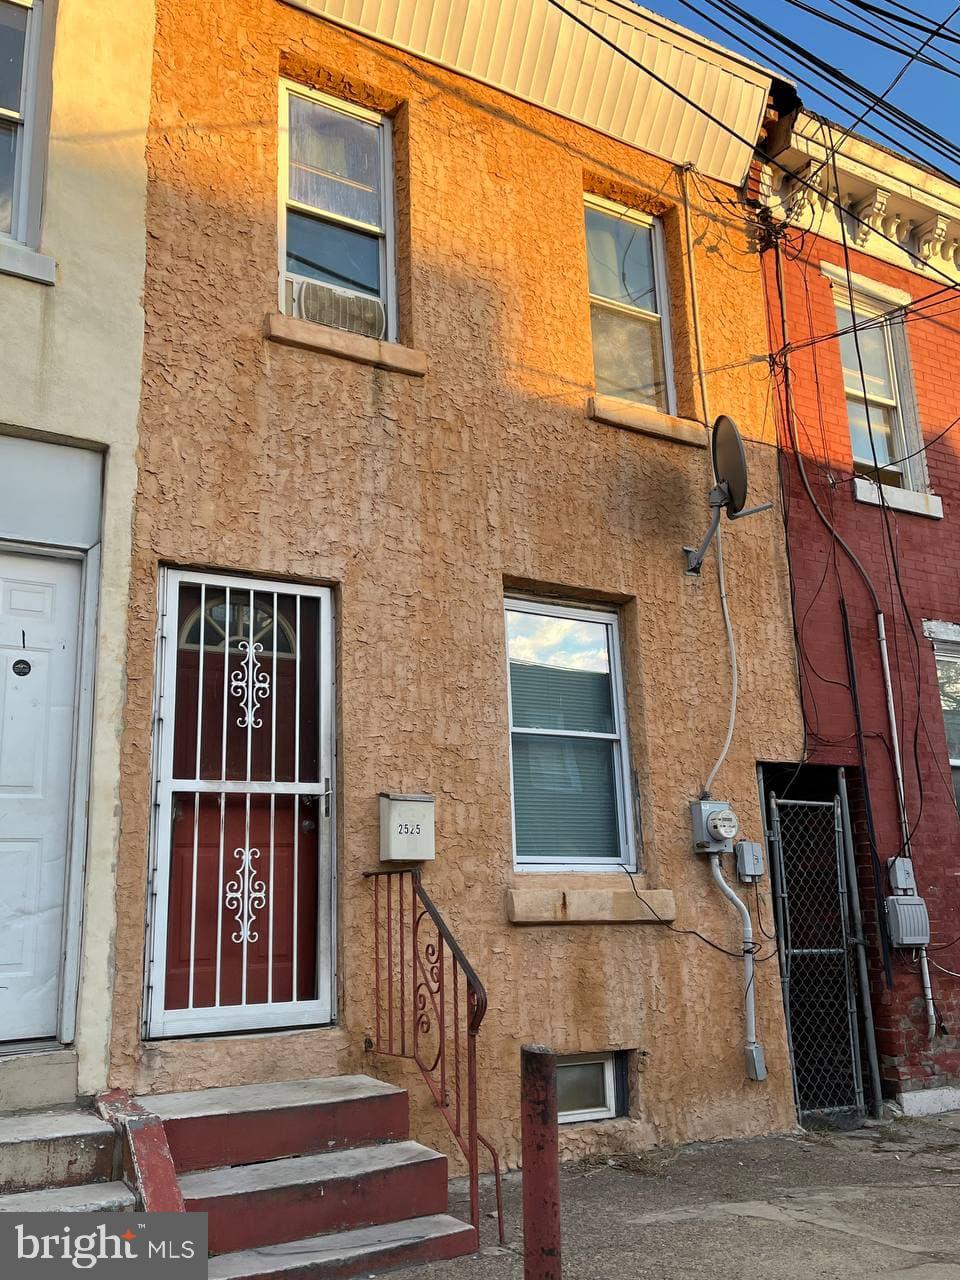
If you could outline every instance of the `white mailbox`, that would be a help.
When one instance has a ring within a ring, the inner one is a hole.
[[[435,805],[433,796],[380,793],[380,861],[405,862],[435,860]]]

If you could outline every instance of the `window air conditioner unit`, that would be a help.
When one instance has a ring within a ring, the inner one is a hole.
[[[386,334],[386,310],[380,299],[342,290],[318,281],[287,279],[288,313],[301,319],[377,339],[383,339]]]

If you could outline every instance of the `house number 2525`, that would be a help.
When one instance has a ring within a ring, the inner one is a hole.
[[[421,824],[417,823],[399,822],[397,828],[397,834],[400,836],[419,836],[421,833]]]

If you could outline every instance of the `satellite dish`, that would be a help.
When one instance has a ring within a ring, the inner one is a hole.
[[[746,502],[748,481],[746,457],[740,433],[733,419],[723,414],[717,418],[713,428],[711,446],[714,473],[718,485],[726,484],[729,496],[725,505],[729,516],[741,513]]]
[[[725,509],[730,520],[739,519],[772,508],[772,503],[745,510],[748,488],[748,474],[744,446],[736,423],[728,415],[721,415],[716,420],[712,431],[711,450],[715,482],[708,499],[712,512],[711,524],[699,548],[684,547],[688,574],[699,574],[703,560],[719,526],[721,512]]]

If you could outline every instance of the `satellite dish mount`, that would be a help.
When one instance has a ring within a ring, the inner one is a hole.
[[[718,530],[722,512],[725,508],[729,520],[740,519],[771,509],[773,504],[769,502],[753,508],[745,509],[747,494],[747,465],[742,440],[735,422],[728,416],[722,415],[717,418],[712,431],[711,446],[715,483],[708,496],[708,502],[712,512],[710,527],[698,548],[684,547],[687,574],[699,576],[705,555]]]

